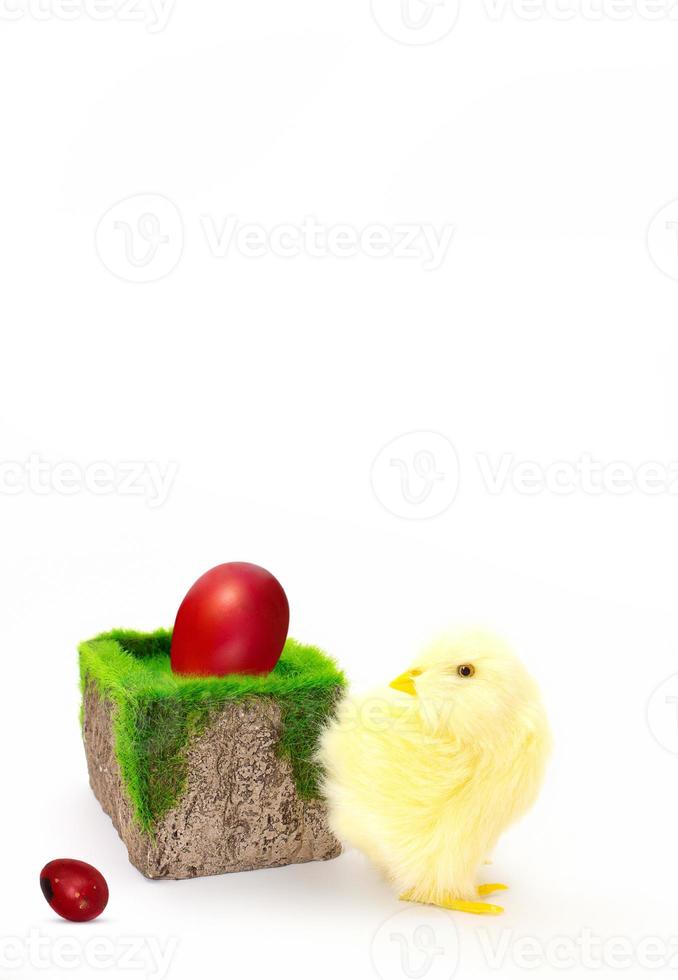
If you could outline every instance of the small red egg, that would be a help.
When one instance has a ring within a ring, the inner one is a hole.
[[[174,672],[189,675],[264,674],[274,669],[284,647],[289,624],[289,604],[281,585],[273,575],[262,567],[247,562],[232,562],[217,566],[204,574],[194,583],[181,604],[175,621],[171,644],[171,667]]]
[[[60,916],[70,921],[81,922],[92,920],[101,914],[107,905],[109,894],[107,883],[99,871],[91,865],[79,860],[71,859],[56,859],[45,865],[40,874],[40,885],[44,896],[51,908]]]

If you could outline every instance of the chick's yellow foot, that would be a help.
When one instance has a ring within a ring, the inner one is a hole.
[[[488,903],[462,900],[449,897],[444,897],[438,901],[434,902],[427,902],[419,899],[413,898],[413,891],[408,891],[399,896],[401,901],[411,901],[435,905],[442,908],[474,914],[483,915],[497,915],[503,913],[504,909],[502,907]]]
[[[502,890],[507,890],[509,886],[499,883],[485,883],[487,884],[482,884],[477,887],[477,892],[479,896],[486,896]]]
[[[452,899],[440,901],[440,906],[447,909],[481,915],[498,915],[504,913],[504,908],[490,903]]]

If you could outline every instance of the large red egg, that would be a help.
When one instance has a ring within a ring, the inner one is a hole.
[[[281,585],[273,575],[260,566],[244,562],[233,562],[217,566],[200,577],[190,589],[179,608],[174,627],[171,646],[171,665],[174,672],[191,675],[224,675],[234,673],[259,674],[271,671],[280,657],[287,635],[289,623],[289,604]]]
[[[107,905],[109,894],[106,880],[97,869],[83,861],[71,859],[57,859],[47,863],[40,874],[40,884],[44,897],[55,912],[65,919],[76,922],[90,921],[100,915]]]

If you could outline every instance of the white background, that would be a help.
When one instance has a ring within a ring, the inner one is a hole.
[[[81,948],[93,937],[177,943],[167,977],[430,978],[457,976],[528,977],[518,937],[534,937],[539,976],[562,976],[547,944],[591,932],[601,943],[621,936],[633,952],[620,970],[612,954],[575,955],[568,976],[672,976],[666,955],[654,971],[638,961],[642,936],[669,945],[676,926],[678,734],[673,680],[646,713],[653,690],[678,671],[676,602],[678,411],[676,360],[678,137],[675,121],[677,5],[589,4],[575,0],[512,7],[462,0],[462,8],[364,0],[235,3],[177,0],[161,31],[149,0],[96,19],[93,6],[2,2],[0,11],[2,348],[0,385],[3,701],[2,976],[159,976],[151,971],[88,967]],[[479,919],[422,909],[389,923],[404,908],[356,852],[327,863],[183,882],[149,883],[138,874],[89,791],[78,723],[76,643],[106,628],[170,625],[185,590],[202,571],[228,559],[258,561],[279,576],[291,601],[293,635],[331,651],[359,687],[391,678],[440,625],[480,621],[506,634],[542,684],[558,748],[539,805],[503,840],[487,878],[509,882],[503,918]],[[112,898],[103,918],[84,927],[57,921],[39,894],[38,871],[59,855],[89,859],[108,877]],[[322,229],[379,227],[386,239],[400,227],[453,229],[446,253],[435,270],[392,244],[377,258],[367,239],[346,255],[305,247],[300,228],[309,215]],[[129,492],[91,465],[134,462],[176,473],[165,500]],[[208,233],[230,218],[263,234],[262,256],[236,241],[221,256]],[[274,230],[296,228],[299,254],[282,256]],[[26,936],[49,936],[42,954],[51,966],[31,965]],[[586,459],[608,466],[595,488],[574,469]],[[484,931],[507,951],[499,969],[482,952]],[[59,936],[80,944],[71,969],[59,965]],[[441,954],[423,955],[417,926],[431,927]],[[504,465],[509,475],[493,482],[486,474]]]

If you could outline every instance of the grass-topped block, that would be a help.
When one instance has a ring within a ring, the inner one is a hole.
[[[331,713],[346,680],[333,661],[317,649],[288,639],[278,665],[266,676],[189,677],[172,673],[170,665],[171,631],[161,630],[147,634],[116,629],[79,645],[83,703],[83,734],[91,787],[125,843],[132,863],[149,878],[185,878],[335,857],[341,848],[326,825],[324,805],[319,794],[319,771],[314,755],[321,727]]]

